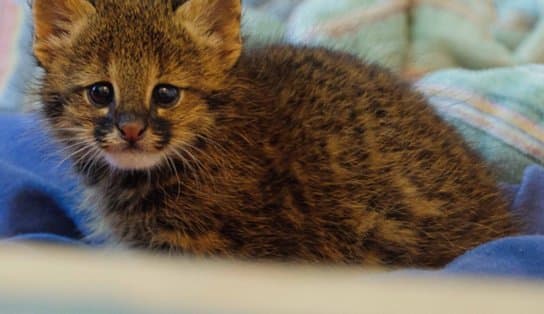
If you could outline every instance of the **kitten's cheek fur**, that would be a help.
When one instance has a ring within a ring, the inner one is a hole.
[[[113,167],[122,170],[144,170],[153,168],[160,164],[163,158],[162,153],[154,153],[132,152],[109,152],[104,154],[106,161]]]

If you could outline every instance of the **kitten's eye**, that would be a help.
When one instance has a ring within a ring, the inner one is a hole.
[[[176,104],[179,99],[181,93],[180,89],[174,86],[170,85],[158,85],[153,92],[153,103],[158,106],[164,108],[171,108]]]
[[[114,98],[114,92],[113,87],[110,83],[104,82],[100,82],[102,83],[97,83],[89,87],[88,91],[88,95],[91,101],[95,107],[101,108],[109,106],[113,102]]]

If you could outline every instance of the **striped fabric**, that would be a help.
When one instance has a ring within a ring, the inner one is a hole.
[[[542,100],[544,96],[544,66],[531,65],[522,67],[498,69],[490,71],[448,70],[429,75],[418,83],[418,87],[430,100],[440,114],[455,125],[468,141],[497,171],[503,181],[517,182],[524,168],[535,163],[544,165],[544,106]]]
[[[475,128],[479,129],[515,148],[521,152],[525,152],[544,163],[544,126],[539,125],[536,120],[528,118],[498,102],[489,100],[478,94],[474,91],[464,90],[457,88],[438,86],[426,86],[424,91],[436,106],[437,110],[445,116],[455,118],[461,120]]]

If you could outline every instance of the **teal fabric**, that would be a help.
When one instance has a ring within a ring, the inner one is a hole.
[[[259,31],[249,33],[254,36],[269,39],[273,33],[275,38],[284,38],[290,42],[312,45],[323,45],[349,51],[367,60],[379,63],[400,73],[411,77],[446,68],[484,69],[544,62],[544,22],[542,18],[544,0],[509,0],[483,1],[461,0],[410,1],[406,0],[326,0],[276,1],[249,1],[251,5],[246,12],[246,20],[250,22],[248,28]],[[286,27],[268,28],[268,19],[256,18],[264,14],[270,16],[278,24],[284,23]],[[278,36],[278,30],[283,31],[285,36]]]

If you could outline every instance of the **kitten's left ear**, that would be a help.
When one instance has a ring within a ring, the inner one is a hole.
[[[232,67],[238,59],[242,50],[241,27],[241,15],[242,9],[241,0],[174,0],[173,4],[176,11],[176,18],[178,22],[186,28],[196,41],[206,46],[219,53],[221,59],[228,68]]]
[[[35,36],[34,43],[34,51],[35,55],[42,64],[46,64],[48,60],[48,56],[52,53],[51,49],[61,40],[69,37],[86,18],[95,12],[94,0],[32,0],[32,10],[34,21]]]

